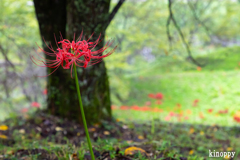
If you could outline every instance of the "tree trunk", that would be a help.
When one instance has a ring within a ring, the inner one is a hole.
[[[74,32],[78,37],[83,29],[86,38],[94,32],[95,33],[92,40],[96,40],[100,33],[104,39],[106,27],[107,27],[106,22],[109,15],[109,10],[110,0],[68,0],[67,2],[64,0],[34,0],[35,9],[39,24],[41,35],[48,44],[49,41],[56,50],[56,46],[53,34],[55,33],[58,41],[59,39],[59,32],[66,38],[70,40],[73,39]],[[77,68],[82,99],[87,121],[89,123],[95,123],[101,120],[111,119],[110,97],[109,90],[109,84],[106,70],[104,62],[102,62],[86,69],[81,68]],[[48,101],[47,111],[54,115],[74,120],[81,120],[80,112],[75,85],[75,81],[71,77],[70,70],[65,70],[59,67],[54,73],[47,78]],[[97,47],[99,48],[103,47],[103,40]],[[48,73],[52,73],[53,69],[48,68]],[[49,51],[47,47],[43,46],[45,51]],[[51,58],[46,55],[47,60]]]

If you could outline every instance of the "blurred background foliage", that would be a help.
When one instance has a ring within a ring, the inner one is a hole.
[[[41,91],[45,80],[36,78],[37,72],[46,72],[43,70],[35,67],[30,60],[29,55],[34,53],[34,49],[37,49],[36,43],[41,46],[41,41],[37,22],[35,17],[33,5],[32,1],[22,0],[24,1],[5,0],[1,0],[0,5],[0,67],[0,75],[1,73],[0,81],[1,85],[0,86],[0,108],[1,106],[0,119],[2,120],[9,114],[19,113],[20,110],[25,107],[30,107],[30,103],[33,101],[37,101],[44,102],[43,98],[38,97],[42,95]]]
[[[240,19],[240,2],[232,0],[178,0],[172,1],[172,11],[174,18],[184,37],[181,37],[179,31],[172,21],[168,26],[167,24],[169,17],[169,0],[163,0],[159,1],[151,0],[129,0],[124,3],[111,23],[107,30],[107,38],[113,38],[118,47],[114,54],[105,59],[110,82],[112,103],[119,106],[124,105],[136,105],[143,106],[148,99],[147,95],[150,93],[162,92],[165,96],[165,102],[160,106],[165,109],[173,108],[178,102],[184,105],[186,109],[190,107],[193,99],[200,99],[203,109],[225,107],[232,107],[233,113],[240,104],[238,100],[239,92],[239,65],[240,37],[239,33]],[[39,102],[43,108],[46,98],[43,92],[46,84],[45,79],[35,77],[41,73],[45,73],[45,70],[35,66],[30,60],[29,55],[39,51],[35,42],[41,47],[41,40],[32,1],[24,0],[20,1],[6,0],[1,0],[0,7],[0,72],[1,76],[0,97],[0,120],[4,119],[10,113],[17,113],[24,108],[30,108],[32,102]],[[199,68],[191,59],[188,54],[182,38],[184,38],[190,50],[192,57],[203,66]],[[115,116],[121,117],[121,113],[115,112]],[[112,7],[116,5],[117,1],[112,1]],[[221,94],[221,89],[228,95]],[[226,79],[226,75],[230,79]]]
[[[171,22],[169,28],[172,39],[170,43],[168,40],[166,26],[169,15],[168,1],[160,1],[148,0],[143,2],[128,1],[124,4],[107,30],[107,35],[115,38],[119,46],[114,56],[112,56],[106,59],[111,82],[112,94],[112,99],[115,104],[121,104],[129,99],[130,91],[135,90],[130,85],[131,79],[144,75],[149,75],[145,73],[153,72],[157,74],[163,74],[167,71],[176,71],[195,70],[196,66],[189,59],[182,41],[177,30]],[[240,44],[239,29],[239,14],[237,11],[239,8],[239,2],[227,0],[225,1],[218,1],[208,0],[200,1],[196,0],[194,1],[174,1],[172,8],[174,16],[183,33],[185,38],[191,49],[192,55],[198,59],[206,68],[223,69],[234,69],[237,63],[220,63],[216,64],[215,60],[221,57],[225,60],[225,53],[229,54],[227,50],[221,48],[226,47],[237,46]],[[223,67],[219,67],[215,65],[227,65]],[[237,55],[238,49],[233,49]],[[173,44],[171,49],[169,43]],[[236,60],[236,56],[231,58]]]

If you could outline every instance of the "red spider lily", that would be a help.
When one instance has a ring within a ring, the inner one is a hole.
[[[155,112],[159,112],[159,108],[153,108],[152,111]]]
[[[149,96],[147,97],[151,98],[155,98],[155,95],[151,93],[147,95]]]
[[[148,106],[152,104],[150,103],[152,102],[148,101],[144,104]]]
[[[21,113],[27,113],[28,112],[28,108],[23,108],[22,110],[21,108]]]
[[[177,107],[180,108],[181,108],[181,104],[179,103],[177,103]]]
[[[218,113],[221,114],[227,114],[228,113],[228,109],[224,109],[226,110],[219,110]]]
[[[170,121],[171,120],[171,116],[166,116],[165,119],[165,121]]]
[[[240,117],[235,117],[234,115],[234,120],[239,123],[240,123]]]
[[[127,106],[121,106],[120,109],[123,110],[128,110],[130,108]]]
[[[32,102],[31,105],[31,107],[40,108],[40,104],[37,102]]]
[[[94,51],[93,50],[99,42],[100,36],[97,40],[93,42],[89,42],[89,41],[92,36],[87,40],[82,40],[81,41],[83,32],[82,32],[78,39],[75,42],[75,35],[72,43],[68,40],[61,37],[61,41],[55,43],[57,43],[57,50],[55,51],[52,46],[46,46],[54,53],[50,53],[45,51],[39,47],[46,55],[53,57],[55,57],[55,60],[52,60],[46,59],[41,56],[36,52],[38,55],[42,60],[37,59],[33,56],[31,56],[31,60],[37,65],[44,67],[55,68],[55,70],[47,76],[51,75],[54,72],[61,66],[65,69],[71,69],[71,76],[72,74],[73,64],[74,64],[79,67],[83,67],[85,68],[89,66],[93,65],[102,61],[102,59],[112,54],[115,50],[117,46],[111,51],[104,55],[102,55],[104,51],[112,45],[112,42],[108,41],[107,42],[104,47],[98,50]],[[61,49],[58,45],[59,44],[61,44]]]
[[[117,109],[117,106],[113,105],[111,107],[112,111],[113,110]]]
[[[175,113],[173,112],[169,112],[169,116],[171,117],[175,116]]]
[[[132,106],[131,109],[137,111],[150,111],[151,109],[151,108],[147,106],[141,107],[134,105],[136,106]]]
[[[149,111],[150,109],[150,107],[144,106],[145,107],[141,107],[141,111]]]
[[[163,109],[155,108],[154,107],[151,111],[155,112],[159,112],[162,113],[163,111]]]
[[[200,118],[203,119],[205,118],[202,112],[200,112],[199,115]]]
[[[163,99],[163,94],[161,93],[157,93],[155,96],[155,98],[160,100]]]
[[[183,112],[182,111],[179,113],[174,113],[174,116],[178,117],[182,117],[183,116]]]
[[[156,104],[161,105],[162,103],[162,101],[158,100],[157,99]]]
[[[199,101],[199,99],[195,99],[193,102],[193,106],[197,106],[197,105]]]
[[[187,120],[190,118],[187,116],[185,116],[184,119]]]
[[[199,99],[195,99],[194,102],[194,103],[198,103],[199,101]]]
[[[136,106],[132,106],[131,109],[134,110],[138,110],[136,111],[140,110],[140,107],[135,105]]]
[[[45,95],[47,95],[47,89],[44,89],[42,93]]]
[[[236,122],[240,123],[240,112],[238,111],[235,115],[234,113],[234,117],[233,117]]]
[[[207,109],[208,113],[212,113],[213,111],[213,109],[208,109],[208,111]]]

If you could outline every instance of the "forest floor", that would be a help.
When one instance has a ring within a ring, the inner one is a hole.
[[[156,120],[143,123],[132,122],[124,123],[114,119],[112,122],[106,121],[88,127],[92,141],[95,156],[102,160],[130,160],[134,159],[143,160],[157,159],[172,160],[178,159],[183,160],[194,160],[209,159],[209,150],[229,152],[235,152],[235,159],[240,159],[239,151],[240,147],[240,127],[222,127],[215,125],[210,126],[202,125],[193,125],[185,123],[172,123]],[[66,159],[81,160],[79,159],[89,160],[91,159],[89,154],[83,127],[77,123],[40,113],[39,113],[32,118],[30,117],[27,118],[19,117],[15,119],[8,119],[0,124],[0,159],[22,159],[26,160],[31,159],[44,159],[49,160]],[[226,156],[218,159],[234,159]]]

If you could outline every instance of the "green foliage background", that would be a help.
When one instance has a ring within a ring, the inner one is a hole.
[[[108,39],[113,38],[118,47],[114,54],[105,59],[109,75],[111,90],[111,97],[113,105],[144,105],[147,100],[147,94],[154,92],[163,92],[169,97],[177,97],[173,100],[160,107],[170,108],[177,103],[187,104],[195,98],[203,99],[203,108],[213,107],[224,103],[223,107],[230,107],[234,103],[238,104],[238,75],[239,47],[235,47],[240,42],[239,29],[240,20],[239,15],[240,3],[229,0],[222,1],[214,0],[210,4],[210,0],[196,1],[190,1],[190,3],[183,1],[174,1],[173,6],[173,10],[174,16],[184,35],[186,40],[189,44],[194,58],[202,64],[206,64],[201,73],[196,70],[197,66],[189,61],[185,46],[183,44],[178,32],[172,23],[169,27],[172,38],[172,49],[170,46],[166,31],[166,25],[169,13],[167,0],[161,1],[150,0],[144,1],[138,1],[130,0],[125,2],[111,23],[107,30]],[[36,43],[41,47],[41,41],[37,22],[32,1],[24,0],[20,1],[6,0],[1,0],[0,7],[0,45],[7,51],[7,55],[11,61],[16,64],[21,64],[16,67],[19,74],[24,74],[30,69],[26,66],[30,54],[35,54],[34,48],[37,49]],[[10,89],[10,98],[6,97],[1,85],[0,88],[0,109],[5,111],[0,113],[2,119],[6,116],[5,112],[18,111],[25,107],[30,108],[30,102],[26,100],[20,88]],[[215,81],[220,86],[226,89],[227,97],[218,97],[217,104],[209,102],[216,98]],[[44,108],[45,97],[41,94],[45,86],[45,80],[41,79],[38,94],[38,100]],[[220,74],[233,75],[234,80],[228,82],[221,78]],[[142,55],[145,48],[150,49],[148,54],[152,59]],[[7,79],[3,68],[0,68],[0,72],[3,80]],[[190,85],[191,81],[196,81],[195,89]],[[195,6],[195,13],[190,9],[190,5]],[[5,60],[2,53],[0,55],[0,62]],[[196,74],[196,79],[191,79],[191,74]],[[202,87],[208,85],[207,95],[203,93],[207,87]],[[113,8],[118,2],[113,1],[111,7]],[[221,79],[208,77],[213,74]],[[30,86],[27,80],[23,85]],[[232,108],[233,112],[237,110],[237,106]],[[204,25],[199,22],[196,17],[204,23]],[[180,82],[179,75],[183,78]],[[123,114],[115,114],[121,117]],[[160,80],[155,78],[160,76]],[[234,87],[234,92],[230,91]],[[34,96],[31,101],[35,101]]]

